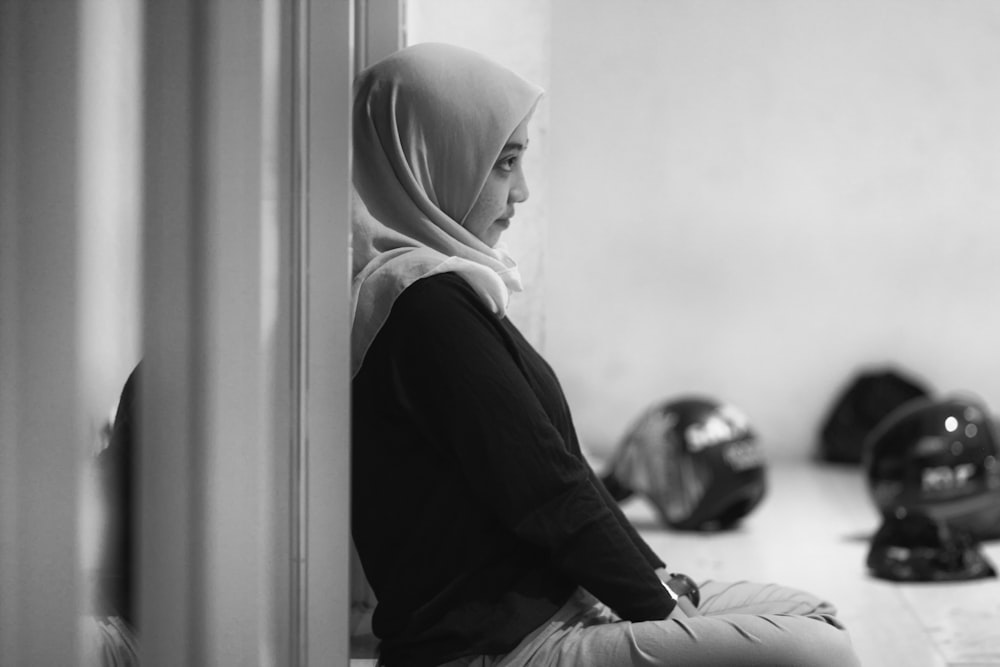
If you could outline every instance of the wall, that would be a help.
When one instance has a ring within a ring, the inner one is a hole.
[[[549,90],[535,118],[528,171],[533,193],[506,239],[526,268],[528,288],[513,304],[512,317],[544,351],[561,377],[585,445],[598,456],[607,454],[645,404],[684,393],[701,391],[737,404],[748,413],[772,456],[803,457],[815,451],[817,430],[836,395],[861,367],[892,363],[941,391],[976,391],[993,407],[1000,406],[1000,363],[992,349],[1000,331],[1000,310],[991,306],[1000,276],[992,258],[1000,247],[1000,187],[1000,5],[989,0],[553,0],[509,4],[495,0],[408,0],[410,41],[440,40],[477,48],[545,86]]]
[[[607,452],[644,404],[685,392],[708,392],[744,408],[773,456],[805,456],[814,450],[817,428],[836,392],[862,364],[895,362],[942,391],[969,389],[1000,408],[1000,310],[997,306],[1000,187],[1000,3],[969,0],[751,0],[552,0],[548,224],[545,352],[563,379],[583,440],[594,452]]]

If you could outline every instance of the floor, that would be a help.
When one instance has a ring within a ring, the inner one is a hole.
[[[869,537],[879,524],[858,468],[825,465],[808,462],[770,463],[768,498],[734,531],[717,534],[689,534],[672,532],[660,527],[650,506],[640,498],[627,501],[623,510],[671,569],[688,573],[695,578],[772,581],[808,590],[833,602],[850,631],[864,667],[957,667],[990,665],[1000,667],[1000,578],[958,583],[899,584],[869,577],[864,566]],[[994,564],[1000,566],[1000,541],[986,544],[983,549]],[[352,660],[352,666],[375,665],[373,660]]]
[[[772,581],[808,590],[833,602],[847,625],[863,665],[867,667],[923,667],[1000,666],[1000,579],[984,579],[972,582],[902,584],[871,578],[865,568],[869,537],[878,526],[878,517],[858,468],[803,462],[771,464],[768,497],[736,532],[711,535],[696,535],[667,532],[656,524],[651,508],[642,500],[628,500],[623,509],[670,568],[704,578]],[[1000,542],[985,543],[984,550],[994,564],[1000,566]]]

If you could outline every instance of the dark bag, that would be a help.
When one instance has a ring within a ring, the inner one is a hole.
[[[866,436],[882,419],[898,407],[912,399],[929,395],[929,389],[919,381],[892,368],[881,368],[861,372],[846,387],[833,404],[821,428],[819,447],[819,457],[825,461],[841,463],[860,463],[862,459],[863,445]]]

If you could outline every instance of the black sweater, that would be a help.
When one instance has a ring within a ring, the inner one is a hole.
[[[508,320],[494,316],[459,275],[446,273],[417,281],[397,299],[386,322],[372,344],[352,386],[352,532],[365,571],[379,602],[372,620],[382,659],[389,665],[433,665],[465,655],[505,653],[553,614],[580,585],[628,620],[663,619],[674,606],[653,570],[664,565],[634,530],[583,458],[566,401],[553,371]]]

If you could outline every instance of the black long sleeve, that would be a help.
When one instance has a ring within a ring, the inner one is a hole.
[[[494,317],[460,276],[445,274],[418,281],[401,295],[369,351],[353,385],[353,528],[356,545],[379,602],[372,627],[383,640],[383,658],[423,664],[468,654],[505,652],[555,611],[576,586],[583,586],[625,619],[637,621],[666,617],[673,605],[653,570],[663,564],[624,518],[582,456],[565,399],[552,371],[509,321]]]

